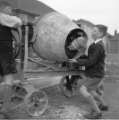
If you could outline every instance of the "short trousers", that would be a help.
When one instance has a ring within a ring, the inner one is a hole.
[[[99,88],[99,86],[100,84],[103,79],[104,78],[98,78],[96,77],[92,78],[88,77],[84,74],[79,75],[81,76],[81,77],[78,82],[78,86],[81,87],[83,85],[87,87],[88,91],[96,90],[95,91]]]

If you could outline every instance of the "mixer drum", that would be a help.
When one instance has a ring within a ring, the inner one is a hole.
[[[76,55],[78,51],[76,50],[72,50],[72,51],[68,49],[68,47],[72,41],[76,39],[76,38],[81,36],[86,37],[87,37],[86,33],[82,30],[73,22],[70,19],[63,15],[57,12],[52,12],[47,14],[41,17],[43,18],[38,17],[40,18],[39,19],[35,27],[35,31],[37,35],[37,38],[33,46],[33,47],[35,51],[38,55],[40,57],[44,59],[50,60],[53,61],[59,61],[57,62],[65,61],[70,58],[72,58]],[[83,47],[85,48],[87,43],[87,39],[86,41],[84,41]],[[86,50],[82,49],[84,51],[79,51],[84,53],[85,51]]]

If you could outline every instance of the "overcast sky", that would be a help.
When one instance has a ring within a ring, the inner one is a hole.
[[[54,9],[66,15],[72,19],[78,19],[82,18],[90,21],[96,24],[103,24],[108,26],[109,27],[108,29],[110,33],[113,33],[116,28],[119,32],[119,0],[38,0],[45,3]]]

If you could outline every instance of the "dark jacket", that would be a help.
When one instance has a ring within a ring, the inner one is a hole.
[[[78,59],[78,65],[83,66],[87,67],[86,68],[85,72],[86,76],[88,76],[92,78],[95,77],[101,78],[104,77],[104,73],[105,59],[105,52],[104,45],[102,41],[99,41],[101,42],[91,44],[88,50],[88,54],[87,58],[83,59]]]
[[[12,49],[12,37],[11,28],[4,26],[0,24],[0,53],[2,53],[6,51],[7,52],[10,50],[8,49]]]

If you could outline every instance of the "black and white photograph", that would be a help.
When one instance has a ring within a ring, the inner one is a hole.
[[[54,120],[74,120],[97,119],[119,119],[119,18],[118,14],[119,8],[119,0],[0,0],[0,120],[24,120],[28,119],[37,120],[45,120],[49,119]]]

